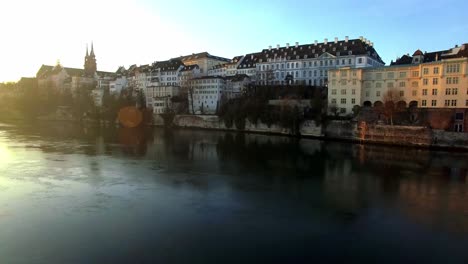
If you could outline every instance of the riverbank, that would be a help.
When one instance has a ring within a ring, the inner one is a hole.
[[[234,127],[226,127],[223,121],[214,115],[176,115],[171,125],[177,128],[205,129],[210,130],[234,131],[241,132],[300,137],[315,138],[326,140],[341,140],[365,144],[379,144],[412,147],[468,151],[468,133],[460,133],[431,129],[427,127],[413,126],[400,126],[376,125],[349,121],[333,120],[328,122],[326,126],[317,125],[314,120],[307,120],[302,123],[299,128],[299,134],[293,134],[290,129],[275,124],[268,126],[260,122],[253,124],[246,119],[245,128],[241,130]],[[164,126],[162,119],[155,118],[155,126]]]

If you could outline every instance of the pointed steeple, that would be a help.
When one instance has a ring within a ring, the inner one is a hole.
[[[88,44],[86,44],[86,57],[88,57],[89,56],[88,51]]]
[[[94,54],[93,43],[92,41],[91,44],[91,49],[90,56],[96,56]]]

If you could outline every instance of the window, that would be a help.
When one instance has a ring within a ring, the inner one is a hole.
[[[357,84],[357,80],[355,79],[353,79],[352,84],[355,85]]]
[[[465,114],[461,113],[456,113],[455,116],[455,120],[462,121],[464,119],[463,116]]]
[[[444,102],[444,106],[449,106],[450,104],[450,100],[445,100]]]
[[[457,106],[457,100],[451,100],[451,106]]]
[[[425,67],[427,68],[423,68],[423,75],[425,75],[429,74],[429,68]]]
[[[340,73],[341,77],[347,77],[347,71],[341,71]]]
[[[405,96],[404,95],[404,91],[399,91],[400,98],[401,97]]]
[[[433,74],[438,74],[439,72],[439,67],[434,67],[433,72]]]
[[[422,91],[422,95],[425,96],[428,94],[428,89],[423,89]]]
[[[437,100],[432,100],[431,102],[431,106],[435,107],[437,104]]]
[[[369,97],[370,93],[369,91],[366,91],[365,94],[366,97]],[[468,100],[467,101],[468,103]]]
[[[376,96],[379,97],[380,95],[380,91],[376,91]]]
[[[341,114],[345,114],[346,112],[346,108],[340,108],[340,112]]]
[[[394,78],[394,72],[388,72],[387,74],[387,78],[392,79]]]
[[[387,84],[387,88],[393,88],[394,87],[393,82],[388,82]]]
[[[375,87],[377,88],[381,88],[381,83],[379,82],[377,82]]]
[[[336,95],[336,89],[332,89],[332,95]]]
[[[417,96],[417,90],[413,90],[412,92],[412,96]]]
[[[418,82],[417,81],[413,81],[411,85],[413,87],[418,87]]]
[[[426,100],[422,100],[422,106],[426,106],[427,105],[427,101]]]
[[[433,78],[433,85],[437,85],[438,83],[438,78]]]
[[[400,72],[399,75],[400,78],[406,78],[406,74],[408,73],[405,72]]]
[[[342,103],[340,104],[346,104],[346,98],[341,98],[340,102]]]
[[[346,89],[341,89],[341,95],[346,95]]]
[[[376,78],[377,80],[381,80],[382,78],[382,73],[376,73]]]
[[[412,77],[419,77],[419,71],[412,71]]]
[[[351,101],[352,104],[355,104],[356,103],[356,99],[354,98],[352,98]]]
[[[423,79],[423,85],[426,86],[428,85],[428,79],[424,78],[426,79]]]
[[[446,95],[450,95],[451,93],[451,88],[447,88],[445,93]]]
[[[336,104],[336,99],[334,98],[332,98],[331,101],[332,104]]]
[[[362,58],[358,58],[358,63],[361,64],[362,62]]]
[[[460,64],[448,64],[446,67],[446,73],[459,73],[460,71]]]
[[[468,100],[467,98],[465,105],[466,106],[468,106]]]
[[[437,89],[432,89],[432,95],[437,95]]]
[[[404,82],[400,82],[399,85],[399,87],[405,87],[406,83]]]
[[[459,78],[460,77],[453,77],[453,84],[458,84]]]
[[[352,95],[355,95],[355,89],[352,89]]]

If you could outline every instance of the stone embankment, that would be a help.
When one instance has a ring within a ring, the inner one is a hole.
[[[468,133],[459,133],[440,130],[434,130],[426,127],[406,126],[373,125],[348,121],[329,121],[326,127],[318,126],[311,120],[307,120],[300,125],[300,135],[303,137],[312,137],[326,139],[346,140],[355,142],[393,145],[423,147],[428,147],[452,149],[468,150]],[[239,131],[235,127],[227,128],[222,120],[218,117],[214,115],[175,115],[172,125],[175,127],[235,131]],[[260,122],[254,124],[246,120],[245,128],[241,132],[248,132],[281,135],[292,135],[290,129],[275,125],[268,126]],[[155,125],[165,125],[161,118],[155,118]]]

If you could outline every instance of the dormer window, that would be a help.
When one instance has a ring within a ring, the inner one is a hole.
[[[325,52],[327,50],[324,48],[323,47],[322,52]]]
[[[344,46],[344,50],[346,51],[347,50],[347,46]]]
[[[348,54],[351,55],[352,55],[352,51],[349,51]]]

